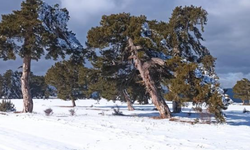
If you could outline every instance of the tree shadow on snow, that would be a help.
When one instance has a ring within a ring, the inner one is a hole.
[[[145,106],[141,105],[143,106],[132,106],[136,109],[134,110],[143,111],[154,111],[154,108],[156,107],[152,106]],[[94,106],[94,108],[107,109],[112,109],[117,107],[117,106],[113,105],[111,106]],[[128,109],[127,106],[119,106],[118,104],[118,106],[121,110],[127,110]]]
[[[249,126],[250,126],[250,113],[244,113],[241,111],[227,111],[226,113],[225,111],[227,123],[230,125],[239,126],[244,126],[242,125]]]

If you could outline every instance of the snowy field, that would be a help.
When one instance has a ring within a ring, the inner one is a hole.
[[[174,149],[179,150],[192,150],[199,149],[204,150],[209,149],[213,150],[217,149],[224,150],[250,150],[250,113],[243,113],[244,108],[250,111],[250,106],[243,106],[239,104],[230,105],[225,112],[227,116],[227,124],[206,124],[201,122],[211,119],[208,117],[191,111],[191,105],[184,108],[182,113],[173,117],[187,122],[170,121],[167,119],[160,120],[151,118],[158,115],[157,111],[153,111],[153,105],[134,105],[137,110],[130,112],[126,110],[126,103],[117,102],[115,103],[101,100],[99,105],[94,100],[80,100],[76,102],[77,106],[74,108],[76,113],[73,117],[69,113],[71,101],[54,100],[34,100],[34,113],[30,114],[12,113],[0,113],[0,150],[170,150]],[[118,105],[123,113],[123,116],[114,116],[112,107]],[[22,110],[22,100],[12,100],[18,110]],[[44,110],[48,108],[52,108],[54,113],[50,116],[45,116]],[[203,118],[203,121],[200,120],[197,124],[189,123],[198,120],[195,118]]]

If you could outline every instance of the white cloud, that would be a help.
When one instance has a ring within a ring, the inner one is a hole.
[[[81,24],[86,24],[87,22],[91,22],[93,18],[96,18],[97,16],[101,17],[102,15],[107,13],[116,12],[121,9],[124,9],[130,2],[130,0],[61,0],[61,3],[62,7],[66,7],[69,10],[71,18],[74,21],[76,21]]]
[[[244,74],[240,72],[236,73],[231,73],[223,74],[219,74],[217,75],[221,78],[219,80],[221,84],[221,87],[226,88],[232,88],[236,83],[238,81],[244,78],[250,79],[250,73],[246,74]]]

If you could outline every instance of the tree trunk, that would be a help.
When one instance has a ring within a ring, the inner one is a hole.
[[[128,110],[130,111],[134,111],[135,110],[133,106],[132,107],[132,102],[126,90],[123,90],[123,94],[125,99],[127,103]]]
[[[149,102],[147,98],[143,98],[143,104],[149,104]]]
[[[157,88],[154,81],[151,76],[150,73],[149,68],[151,67],[149,63],[145,62],[142,65],[142,63],[138,56],[138,50],[137,46],[134,45],[132,39],[129,39],[128,43],[131,51],[133,60],[135,64],[136,69],[139,71],[140,75],[142,78],[147,91],[149,93],[153,103],[159,112],[161,118],[169,118],[171,117],[171,113],[169,108],[162,96],[160,92]]]
[[[23,97],[23,102],[24,106],[23,111],[25,113],[32,113],[33,109],[33,102],[30,89],[29,85],[30,73],[31,64],[31,60],[30,56],[25,56],[23,59],[23,67],[22,65],[23,70],[21,80],[21,85]]]
[[[72,106],[75,107],[76,105],[75,100],[74,99],[70,100],[72,101]]]
[[[172,102],[173,108],[173,113],[180,113],[181,111],[181,103],[173,100]]]

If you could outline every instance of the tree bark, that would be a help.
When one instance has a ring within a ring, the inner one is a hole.
[[[143,102],[145,102],[142,104],[149,104],[147,97],[146,99],[145,97]]]
[[[173,107],[173,113],[180,113],[181,111],[181,106],[180,102],[174,101],[173,99],[172,103]]]
[[[23,97],[23,102],[24,106],[23,111],[25,113],[32,113],[33,109],[33,102],[30,89],[29,82],[30,76],[31,60],[30,56],[25,56],[23,59],[23,70],[21,80],[21,85]]]
[[[153,103],[159,112],[161,118],[169,118],[171,117],[171,113],[169,108],[162,96],[160,92],[157,88],[155,83],[150,74],[149,68],[151,67],[151,64],[147,62],[142,63],[138,56],[138,49],[140,49],[140,47],[134,45],[132,40],[131,37],[128,41],[129,47],[132,54],[132,57],[135,64],[136,69],[138,70],[146,87],[147,92],[149,93]]]
[[[72,106],[75,107],[76,105],[75,100],[74,99],[70,100],[72,101]]]
[[[135,110],[133,106],[132,107],[132,102],[126,90],[123,90],[123,94],[125,99],[127,103],[128,110],[130,111],[134,111]]]

